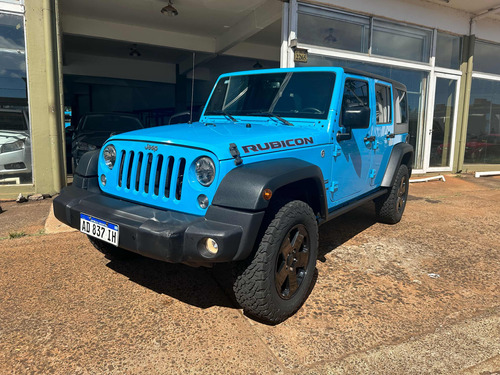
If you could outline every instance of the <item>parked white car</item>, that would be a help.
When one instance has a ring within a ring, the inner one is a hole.
[[[31,143],[28,122],[27,112],[24,110],[4,109],[0,109],[0,184],[13,183],[31,183],[31,175],[32,171],[31,164]]]

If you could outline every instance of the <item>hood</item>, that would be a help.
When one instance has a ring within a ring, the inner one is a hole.
[[[104,132],[81,133],[75,135],[74,142],[84,142],[89,144],[94,145],[99,148],[100,147],[104,144],[104,142],[113,134],[117,132],[112,133],[104,131]]]
[[[242,157],[272,152],[278,152],[287,149],[323,144],[328,142],[328,134],[325,128],[317,129],[312,126],[287,126],[270,119],[259,122],[253,122],[239,121],[235,123],[222,121],[220,122],[184,124],[155,127],[121,134],[114,136],[109,140],[129,140],[156,143],[163,143],[204,149],[213,153],[221,160],[232,159],[229,149],[231,143],[236,144]]]
[[[0,145],[11,143],[12,143],[18,140],[23,140],[27,138],[28,136],[28,132],[8,131],[0,130]]]

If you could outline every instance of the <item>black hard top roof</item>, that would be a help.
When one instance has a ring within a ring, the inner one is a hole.
[[[345,73],[350,74],[360,75],[379,80],[387,82],[392,84],[393,87],[402,90],[407,91],[407,90],[406,86],[398,81],[393,80],[386,77],[385,77],[371,73],[360,70],[348,68],[343,68]]]

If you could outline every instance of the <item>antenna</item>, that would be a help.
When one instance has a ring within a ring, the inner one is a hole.
[[[189,123],[191,124],[193,120],[193,111],[194,93],[194,88],[195,70],[195,52],[193,52],[193,58],[192,77],[191,98],[190,117]]]

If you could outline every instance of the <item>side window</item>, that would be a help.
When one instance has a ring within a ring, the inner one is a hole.
[[[407,97],[407,93],[404,91],[398,89],[397,91],[396,89],[397,95],[395,102],[395,122],[399,124],[409,123],[408,122],[408,114]]]
[[[392,122],[391,115],[391,91],[389,86],[379,84],[375,84],[376,104],[376,124],[387,124]]]
[[[367,81],[356,79],[346,79],[344,89],[341,112],[341,122],[343,126],[354,128],[368,128],[370,123],[369,90],[369,86]]]

